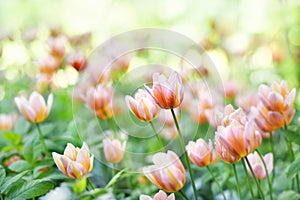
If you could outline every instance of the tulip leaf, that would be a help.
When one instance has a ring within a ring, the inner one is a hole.
[[[2,185],[6,176],[6,172],[3,166],[1,164],[0,167],[0,189]]]
[[[54,184],[48,179],[41,179],[37,180],[33,180],[29,182],[27,182],[21,185],[18,186],[20,187],[16,187],[7,194],[7,199],[9,200],[30,199],[35,197],[40,196],[46,193],[53,188]]]
[[[35,163],[33,162],[37,161],[39,154],[40,156],[41,150],[41,146],[40,141],[39,143],[36,139],[32,139],[28,141],[27,141],[24,146],[23,151],[23,155],[26,161],[28,161],[30,163]]]
[[[14,128],[14,131],[22,135],[23,135],[28,132],[31,126],[31,125],[26,119],[22,117],[23,118],[19,118]]]
[[[9,166],[9,169],[16,172],[21,172],[31,168],[31,164],[28,162],[24,160],[19,160],[13,163]]]
[[[295,191],[289,190],[290,191],[285,191],[280,194],[278,198],[278,200],[288,200],[286,199],[291,200],[296,200],[300,199],[300,194],[296,193]]]
[[[109,182],[105,187],[106,189],[115,184],[122,174],[122,173],[126,171],[127,169],[126,168],[122,170],[117,173]]]
[[[29,171],[23,171],[23,172],[16,175],[12,177],[7,177],[5,180],[3,185],[1,185],[0,190],[1,193],[5,193],[6,194],[10,189],[11,188],[15,185],[17,185],[19,180],[25,175],[27,175],[25,174]]]
[[[279,131],[281,135],[282,134],[290,141],[299,145],[300,145],[300,135],[296,132],[294,132],[290,130],[284,130],[280,129]]]
[[[21,143],[21,139],[22,139],[21,135],[18,134],[13,132],[4,132],[2,135],[3,138],[8,141],[15,145],[17,145]]]
[[[287,173],[287,177],[290,178],[294,177],[300,170],[300,159],[296,159],[289,167]]]
[[[84,177],[74,183],[72,189],[73,187],[73,191],[77,194],[80,194],[81,193],[85,190],[87,183],[87,179],[88,178]]]

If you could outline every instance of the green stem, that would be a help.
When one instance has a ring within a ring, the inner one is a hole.
[[[180,191],[179,189],[178,194],[180,194],[184,199],[189,200],[188,196],[181,190]]]
[[[265,199],[264,194],[256,177],[252,167],[247,157],[242,158],[245,159],[250,170],[252,174],[252,176],[254,179],[257,185],[257,187],[263,200]]]
[[[166,150],[162,141],[157,132],[155,127],[151,121],[149,122],[155,134],[156,138],[158,141],[162,149],[163,148],[165,152]]]
[[[114,134],[115,138],[118,131],[117,125],[116,124],[113,118],[108,118],[110,119],[107,119],[108,124],[112,131],[113,131],[113,136]]]
[[[234,164],[232,164],[234,173],[237,186],[237,189],[240,200],[242,200],[242,195],[241,194],[239,182],[237,173],[236,169],[236,165]]]
[[[113,164],[112,169],[112,179],[114,177],[116,173],[115,168],[115,164]],[[116,184],[115,182],[112,186],[112,193],[115,194],[115,184]]]
[[[276,164],[275,166],[276,161],[276,157],[274,147],[274,143],[273,134],[271,131],[270,135],[271,149],[271,151],[273,155],[273,164],[272,179],[272,184],[275,178],[275,168]]]
[[[266,172],[267,180],[269,188],[270,196],[270,200],[274,199],[273,198],[272,184],[269,176],[269,172],[268,172],[266,164],[264,159],[262,155],[258,149],[256,149],[256,151],[258,154],[260,158],[261,159],[264,166],[265,172]]]
[[[184,139],[180,130],[179,126],[175,113],[173,109],[171,109],[171,112],[177,129],[179,137],[180,142],[183,152],[183,154],[185,158],[187,165],[190,176],[193,189],[193,193],[194,193],[195,200],[198,200],[197,192],[195,184],[192,169],[191,171],[190,161],[188,157],[187,153],[185,149],[185,146]]]
[[[243,166],[247,179],[248,184],[250,191],[252,199],[255,200],[255,198],[251,183],[251,180],[247,170],[246,165],[244,161],[242,161]]]
[[[210,174],[217,185],[223,196],[224,200],[226,200],[226,197],[223,190],[221,186],[217,180],[209,166],[208,165],[206,166]]]
[[[90,178],[87,178],[87,180],[88,186],[89,184],[93,191],[95,189],[94,185]]]
[[[49,152],[46,145],[44,137],[39,124],[37,122],[36,126],[38,130],[39,136],[39,138],[41,141],[46,155],[49,155]]]

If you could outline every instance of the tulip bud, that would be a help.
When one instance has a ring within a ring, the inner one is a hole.
[[[132,113],[136,116],[139,120],[147,122],[151,121],[157,117],[160,111],[160,109],[159,107],[149,93],[148,93],[144,90],[139,89],[138,91],[133,98],[130,96],[126,96],[125,98],[127,105]]]
[[[52,106],[53,100],[53,96],[54,95],[50,94],[47,101],[47,106],[44,99],[42,95],[35,91],[30,95],[29,100],[28,100],[23,97],[15,97],[15,102],[18,108],[21,113],[29,122],[34,123],[39,123],[45,120],[49,114],[50,111]]]
[[[113,163],[118,163],[123,159],[126,147],[126,141],[122,142],[116,139],[107,138],[103,140],[103,142],[104,154],[107,161]]]
[[[217,158],[213,150],[213,148],[211,140],[210,139],[208,144],[202,139],[198,139],[196,142],[190,141],[186,147],[187,152],[190,159],[194,164],[200,167],[203,167],[215,162],[216,162],[216,158]]]
[[[146,177],[154,184],[159,188],[167,192],[175,192],[181,189],[184,185],[186,181],[186,173],[184,167],[182,163],[176,154],[172,151],[168,151],[167,153],[156,153],[152,158],[154,165],[147,167],[143,168],[143,171]]]
[[[157,103],[161,108],[168,109],[176,108],[177,107],[182,103],[184,95],[184,89],[180,75],[176,72],[172,72],[168,79],[167,78],[167,77],[161,74],[157,73],[156,72],[153,76],[153,85],[152,89],[151,89],[145,85],[146,90],[154,97]]]
[[[80,150],[77,146],[76,149],[72,144],[68,143],[63,155],[59,154],[55,152],[52,153],[53,158],[59,170],[67,176],[73,179],[81,178],[91,171],[93,167],[94,156],[92,155],[90,156],[89,148],[85,142],[84,141]]]
[[[252,168],[257,179],[262,180],[260,179],[264,179],[267,177],[263,162],[257,152],[255,152],[253,153],[248,155],[247,157]],[[268,175],[269,173],[270,175],[273,169],[273,154],[271,153],[269,153],[264,156],[263,157],[264,160],[266,165]],[[250,169],[246,162],[247,169],[250,176],[252,176],[251,170]]]
[[[155,194],[154,198],[150,198],[152,197],[146,195],[142,195],[140,196],[140,200],[175,200],[175,196],[174,193],[173,193],[168,196],[167,195],[164,191],[160,190],[157,194]]]

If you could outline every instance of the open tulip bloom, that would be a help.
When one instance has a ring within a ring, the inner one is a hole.
[[[150,196],[146,195],[142,195],[140,196],[140,200],[175,200],[175,197],[174,193],[173,193],[168,196],[164,191],[161,190],[156,194],[155,195],[152,199]]]
[[[260,179],[264,179],[267,177],[266,173],[271,174],[271,173],[273,169],[273,154],[271,153],[266,154],[263,158],[266,164],[267,169],[267,173],[264,167],[262,159],[260,157],[257,152],[255,152],[253,153],[248,155],[247,157],[252,168],[257,179],[262,180]],[[247,169],[250,176],[252,176],[252,174],[249,168],[249,166],[247,166]]]

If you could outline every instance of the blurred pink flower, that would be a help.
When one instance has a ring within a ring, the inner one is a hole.
[[[161,121],[161,122],[166,124],[167,126],[171,126],[175,125],[174,120],[172,114],[169,110],[163,110],[159,113],[161,114],[158,116],[159,121]],[[180,118],[180,108],[178,107],[174,109],[175,115],[177,120],[181,119]]]
[[[87,65],[87,60],[85,56],[81,53],[78,52],[76,53],[71,54],[68,60],[68,64],[69,64],[73,67],[78,71],[81,71],[85,69]]]
[[[0,114],[0,130],[11,130],[16,122],[18,118],[19,117],[15,114]]]
[[[155,185],[159,188],[167,192],[175,192],[181,189],[184,185],[186,181],[186,173],[184,167],[182,163],[176,154],[172,151],[168,151],[167,153],[156,153],[152,158],[154,165],[143,168],[144,175]]]
[[[123,159],[126,147],[126,141],[121,142],[120,140],[111,138],[107,138],[103,140],[103,144],[104,154],[107,161],[113,163],[118,163]]]
[[[174,193],[173,193],[168,196],[164,191],[160,190],[158,193],[157,192],[153,198],[150,198],[152,197],[146,195],[142,195],[140,196],[140,200],[175,200],[175,197]]]
[[[265,168],[261,159],[257,152],[255,152],[253,153],[248,155],[247,157],[252,168],[257,179],[264,179],[267,177]],[[264,156],[263,157],[264,161],[265,161],[268,174],[272,174],[271,173],[273,169],[273,154],[271,153],[269,153]],[[250,176],[252,176],[252,174],[246,162],[247,169]]]
[[[55,152],[52,153],[53,158],[59,170],[67,176],[73,179],[81,178],[91,171],[93,167],[94,156],[90,154],[88,146],[84,141],[80,150],[77,146],[76,149],[72,144],[68,143],[63,155],[59,154]]]
[[[208,165],[212,163],[216,163],[217,159],[217,156],[213,150],[213,146],[211,140],[207,143],[202,139],[198,139],[196,142],[190,141],[186,147],[186,149],[188,153],[189,159],[196,165],[200,167],[203,167]]]
[[[15,97],[15,102],[20,112],[29,122],[34,123],[39,123],[45,120],[49,114],[50,111],[52,106],[53,100],[53,93],[48,96],[47,104],[46,106],[45,100],[41,94],[35,91],[30,95],[29,100],[25,99],[23,96],[19,97]]]
[[[140,88],[136,94],[135,92],[134,98],[128,95],[125,97],[126,103],[130,110],[136,117],[138,119],[142,121],[148,122],[151,121],[157,117],[160,111],[160,107],[158,106],[153,98],[147,91],[141,89]]]
[[[167,77],[161,74],[157,73],[153,74],[153,85],[152,89],[145,85],[147,91],[153,96],[160,107],[166,109],[176,108],[177,107],[182,103],[184,95],[184,89],[180,75],[177,72],[173,71],[170,75],[168,79],[167,78]]]

